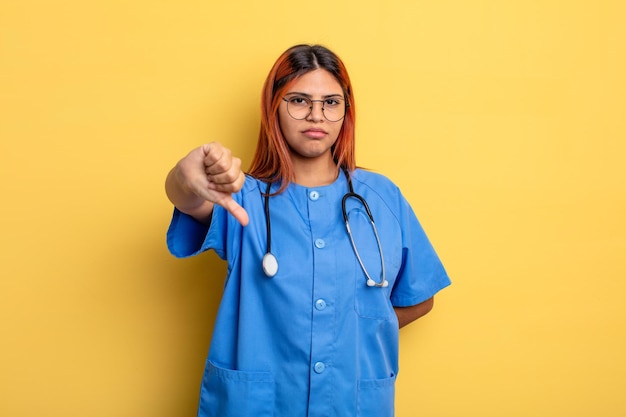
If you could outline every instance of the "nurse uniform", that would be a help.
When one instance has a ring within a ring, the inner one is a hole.
[[[222,207],[215,205],[209,229],[175,208],[167,237],[168,248],[176,257],[186,257],[211,249],[228,262],[227,275],[203,378],[198,415],[202,417],[331,417],[364,416],[391,417],[394,413],[394,387],[398,369],[398,324],[393,306],[411,306],[427,300],[451,283],[446,272],[411,208],[397,187],[382,175],[358,169],[351,175],[354,191],[368,201],[382,245],[388,287],[367,287],[365,275],[355,255],[343,221],[341,202],[349,187],[345,176],[341,175],[330,185],[310,188],[291,183],[283,193],[270,197],[272,252],[279,262],[278,273],[270,279],[264,274],[261,263],[267,249],[264,204],[265,183],[247,176],[243,188],[232,197],[248,212],[250,223],[244,227]],[[358,200],[350,198],[346,208],[355,243],[367,270],[374,280],[380,281],[381,263],[376,239],[363,206]],[[279,184],[272,184],[272,193],[278,189]]]

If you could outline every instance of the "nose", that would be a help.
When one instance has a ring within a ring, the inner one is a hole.
[[[324,119],[323,108],[323,101],[312,101],[311,106],[311,110],[308,117],[306,118],[312,121],[320,121]]]

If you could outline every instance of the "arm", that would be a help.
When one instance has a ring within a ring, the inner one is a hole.
[[[245,210],[232,199],[232,193],[239,191],[242,187],[246,176],[241,170],[241,160],[232,156],[231,152],[220,144],[215,142],[195,149],[177,163],[173,169],[168,173],[165,184],[166,193],[171,202],[181,211],[193,217],[204,224],[208,224],[215,204],[221,205],[227,210],[243,225],[248,224],[248,216]]]
[[[399,329],[423,316],[430,312],[433,307],[434,303],[434,297],[431,298],[421,303],[412,306],[406,307],[394,307],[394,310],[398,319]]]

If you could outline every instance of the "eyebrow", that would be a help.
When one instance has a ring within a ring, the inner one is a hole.
[[[310,99],[312,98],[312,95],[306,93],[300,92],[289,92],[285,94],[288,95],[298,95],[306,97]],[[330,94],[322,96],[322,98],[329,98],[338,97],[344,99],[346,98],[342,95],[344,94],[334,93],[336,94]]]

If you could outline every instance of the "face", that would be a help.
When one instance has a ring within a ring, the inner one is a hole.
[[[343,119],[333,122],[326,119],[322,111],[322,102],[313,102],[313,109],[306,119],[296,120],[290,115],[287,109],[287,103],[282,99],[278,112],[280,127],[283,135],[290,149],[292,158],[311,160],[332,159],[331,148],[337,139],[343,124]],[[285,98],[299,97],[306,97],[312,100],[328,100],[331,104],[333,98],[344,98],[343,91],[338,81],[327,71],[323,69],[318,69],[307,73],[297,79],[284,95]]]

